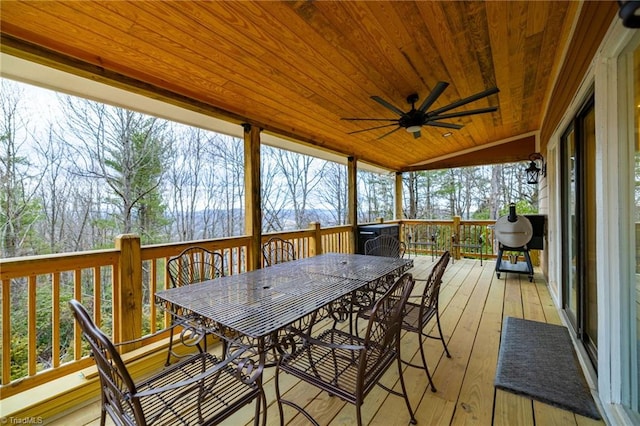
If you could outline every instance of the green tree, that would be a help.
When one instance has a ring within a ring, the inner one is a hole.
[[[106,239],[93,245],[111,244],[118,233],[140,233],[143,243],[155,242],[166,238],[161,231],[166,223],[160,186],[167,159],[165,153],[169,152],[164,132],[167,123],[162,120],[135,112],[86,100],[68,97],[64,105],[68,122],[67,127],[70,136],[65,139],[74,146],[76,160],[75,172],[78,176],[94,179],[99,182],[99,189],[104,195],[94,201],[98,206],[94,210],[93,224],[115,228],[102,236]]]
[[[161,141],[151,141],[149,148],[144,145],[149,143],[145,134],[133,133],[134,151],[139,152],[149,151],[148,160],[141,163],[133,178],[133,186],[138,203],[134,207],[134,213],[142,244],[158,243],[165,241],[164,227],[170,222],[165,215],[165,207],[160,189],[160,185],[164,169],[164,162],[163,145]]]

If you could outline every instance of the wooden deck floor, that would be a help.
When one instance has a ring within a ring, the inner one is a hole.
[[[499,346],[502,320],[505,315],[558,324],[562,323],[541,276],[537,273],[532,284],[526,275],[501,273],[501,279],[497,279],[494,272],[495,262],[486,261],[482,267],[477,260],[461,260],[449,265],[445,273],[440,298],[440,306],[442,325],[452,357],[446,358],[440,342],[435,340],[427,342],[428,361],[437,390],[434,394],[428,387],[424,371],[408,367],[404,375],[419,425],[453,425],[466,424],[489,425],[603,425],[603,423],[496,389],[493,385]],[[291,378],[286,374],[281,377],[281,387],[287,390],[286,398],[307,404],[307,409],[321,425],[356,425],[354,407]],[[363,407],[364,423],[371,425],[407,425],[409,418],[402,399],[376,387],[368,396]],[[98,401],[51,424],[59,425],[98,425],[100,409]],[[268,404],[268,425],[278,425],[280,420],[275,400],[273,374],[275,369],[271,368],[265,372],[265,388]],[[230,425],[244,425],[253,423],[253,406],[248,406],[224,423]],[[403,337],[403,357],[419,356],[416,337],[410,333]],[[416,277],[426,277],[432,264],[431,256],[419,256],[413,271]],[[305,418],[285,408],[286,425],[308,424]],[[397,371],[392,368],[383,379],[383,383],[393,386],[397,381]]]

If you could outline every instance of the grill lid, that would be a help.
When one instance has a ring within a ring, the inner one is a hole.
[[[510,204],[510,213],[501,217],[496,221],[494,232],[499,242],[508,247],[521,247],[526,245],[531,239],[533,235],[533,228],[531,223],[527,217],[516,215],[515,208],[515,204]]]

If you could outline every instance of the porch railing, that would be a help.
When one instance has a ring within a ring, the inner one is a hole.
[[[198,245],[224,255],[226,274],[238,274],[248,270],[247,256],[251,251],[251,238],[247,236],[157,245],[141,246],[138,236],[124,235],[117,238],[114,249],[6,259],[0,259],[1,304],[0,400],[92,365],[78,330],[74,324],[66,302],[75,297],[91,310],[95,321],[118,342],[129,340],[152,334],[168,325],[168,316],[153,304],[154,292],[168,287],[168,278],[165,273],[166,260],[192,245]],[[354,245],[352,225],[323,228],[313,223],[309,229],[263,235],[263,242],[275,235],[292,242],[299,259],[325,252],[350,252]],[[449,249],[445,243],[455,233],[462,235],[483,235],[487,244],[485,255],[493,255],[491,221],[460,221],[458,217],[452,221],[405,220],[398,222],[401,228],[401,238],[406,240],[410,234],[414,242],[434,232],[440,243],[439,250]],[[168,336],[156,335],[144,343],[153,343]],[[416,252],[424,255],[427,251],[415,245]],[[463,251],[457,256],[478,256]]]
[[[497,251],[493,228],[495,221],[489,220],[463,221],[457,216],[451,221],[423,220],[417,220],[403,219],[402,224],[402,234],[409,254],[440,254],[449,249],[456,260],[462,257],[479,258],[481,253],[484,258],[495,258]]]

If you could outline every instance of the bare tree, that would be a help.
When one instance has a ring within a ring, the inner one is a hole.
[[[286,207],[289,203],[289,195],[284,186],[284,183],[280,175],[280,169],[275,160],[276,152],[277,148],[267,146],[263,146],[261,150],[261,155],[262,159],[261,166],[261,182],[262,186],[261,190],[262,206],[263,232],[267,232],[280,231],[286,229]]]
[[[405,198],[404,196],[405,201],[403,204],[405,217],[410,219],[414,219],[418,217],[418,197],[419,177],[419,173],[411,171],[406,174],[403,180],[404,184],[403,186],[404,188]]]
[[[205,184],[203,171],[207,166],[204,147],[206,136],[203,130],[195,128],[185,128],[179,127],[174,129],[171,156],[172,160],[169,164],[169,168],[166,177],[166,192],[171,195],[166,197],[169,201],[168,208],[174,221],[172,224],[174,232],[170,232],[170,235],[175,235],[179,241],[195,240],[198,236],[196,230],[198,226],[198,211],[206,206],[198,205],[202,201],[201,192]]]
[[[329,207],[329,214],[332,220],[326,224],[330,226],[347,224],[348,216],[347,200],[348,196],[347,191],[348,186],[347,181],[347,171],[345,166],[337,163],[328,162],[325,168],[323,183],[318,188],[318,199],[324,206]]]
[[[211,236],[228,236],[242,234],[244,230],[244,147],[241,139],[217,134],[212,134],[207,147],[211,163],[216,167],[209,170],[215,173],[216,186],[212,184],[210,189],[215,190],[209,192],[209,200],[212,205],[217,203],[218,208],[213,211],[218,213],[218,217],[214,217],[210,222],[211,226],[220,228],[219,234],[214,228]]]
[[[39,220],[40,208],[37,192],[41,182],[41,176],[36,172],[42,170],[33,166],[29,158],[29,146],[26,142],[31,136],[27,123],[23,102],[25,99],[18,84],[2,79],[0,87],[0,105],[2,116],[0,123],[0,249],[4,257],[24,255],[35,248],[27,246],[26,241],[32,236],[34,224]]]
[[[73,242],[73,235],[81,235],[83,227],[86,223],[86,219],[81,221],[71,220],[73,206],[69,205],[74,189],[74,182],[70,180],[67,172],[69,155],[65,144],[55,138],[54,125],[50,123],[48,137],[43,142],[35,141],[35,147],[39,164],[45,165],[42,175],[44,183],[40,186],[39,197],[41,201],[43,214],[41,235],[46,238],[48,249],[52,253],[78,249]]]
[[[309,223],[316,218],[310,214],[308,208],[312,207],[310,200],[311,193],[322,180],[325,163],[313,157],[279,149],[274,151],[276,155],[275,160],[278,167],[288,194],[289,201],[294,212],[295,225],[297,229],[308,227]]]
[[[387,176],[376,173],[360,170],[358,173],[358,222],[368,222],[373,221],[380,217],[388,219],[392,219],[394,214],[394,179],[389,175]]]
[[[501,182],[500,177],[502,173],[502,165],[494,165],[492,168],[489,201],[489,219],[498,219],[499,206],[500,187]]]
[[[68,97],[63,105],[67,121],[67,129],[76,139],[72,144],[74,148],[75,172],[78,176],[97,179],[108,187],[112,195],[111,203],[115,210],[106,212],[118,226],[118,232],[130,233],[134,231],[134,221],[136,221],[136,231],[150,236],[152,231],[149,227],[148,214],[161,215],[161,208],[157,195],[167,150],[163,134],[165,123],[161,120],[131,111],[86,100]]]

